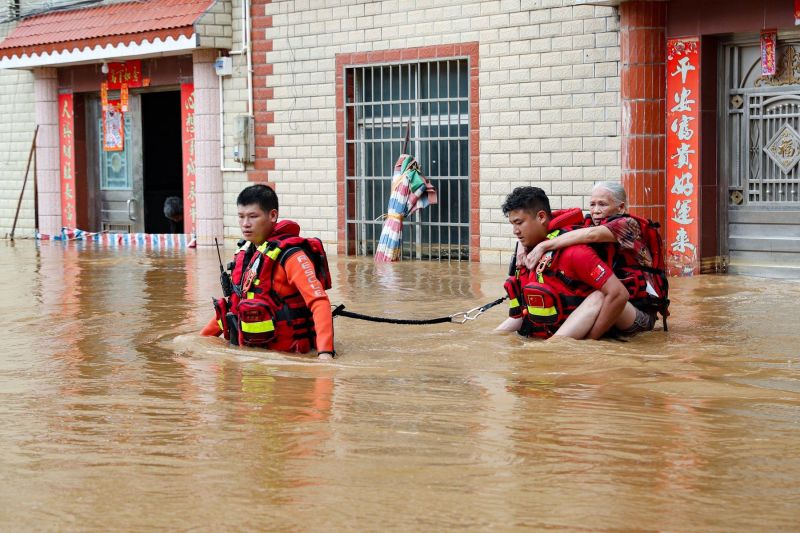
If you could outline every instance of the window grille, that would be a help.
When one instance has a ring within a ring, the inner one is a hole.
[[[59,11],[78,9],[89,7],[97,4],[104,3],[105,0],[37,0],[27,1],[23,3],[19,0],[7,0],[5,12],[0,7],[0,23],[10,22],[21,18]],[[108,3],[114,3],[109,0]]]
[[[379,240],[390,194],[393,167],[401,153],[410,120],[410,141],[407,151],[416,157],[423,171],[438,192],[438,204],[424,208],[404,220],[401,258],[406,259],[469,260],[470,172],[469,134],[470,128],[469,103],[469,64],[467,58],[354,67],[346,69],[345,147],[346,233],[348,254],[373,255]]]
[[[9,0],[8,7],[8,19],[13,20],[19,18],[20,14],[20,0]]]

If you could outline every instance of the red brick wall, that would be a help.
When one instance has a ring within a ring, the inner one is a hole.
[[[274,88],[268,86],[266,77],[273,73],[273,65],[267,61],[267,53],[273,50],[273,40],[265,38],[267,29],[272,27],[272,16],[265,14],[265,6],[272,3],[272,0],[253,0],[251,4],[251,46],[253,70],[253,110],[255,125],[255,145],[256,159],[254,165],[254,170],[248,172],[248,179],[253,182],[266,183],[274,186],[270,181],[270,171],[275,170],[275,160],[269,157],[269,150],[275,143],[274,136],[268,133],[269,124],[274,123],[274,112],[267,110],[268,102],[274,95]]]
[[[667,4],[663,2],[633,1],[620,4],[620,17],[621,103],[622,107],[621,182],[628,194],[628,205],[632,213],[660,222],[665,228],[666,174],[666,104],[665,99],[666,77],[666,41],[665,32]]]
[[[345,82],[345,68],[353,65],[384,63],[395,63],[412,60],[444,59],[468,56],[470,67],[470,129],[469,133],[470,153],[470,260],[479,262],[480,234],[479,212],[480,200],[479,178],[480,174],[479,149],[479,47],[477,42],[402,49],[342,54],[336,54],[336,111],[337,199],[338,237],[338,253],[342,255],[355,253],[350,244],[346,242],[345,220],[346,200],[352,202],[354,191],[345,191],[345,90],[352,85]]]

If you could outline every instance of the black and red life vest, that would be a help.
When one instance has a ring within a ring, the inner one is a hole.
[[[643,217],[627,214],[620,214],[607,218],[606,223],[626,216],[637,222],[640,232],[640,238],[633,240],[630,248],[623,248],[616,245],[616,251],[611,265],[614,272],[629,292],[629,301],[636,307],[648,313],[661,313],[665,332],[667,328],[666,319],[669,315],[668,281],[664,268],[664,257],[661,237],[658,230],[659,224]],[[585,222],[586,227],[594,224],[588,215]],[[650,262],[652,266],[644,266],[642,262]]]
[[[315,331],[311,312],[299,292],[288,295],[279,295],[274,288],[274,276],[276,265],[282,264],[298,251],[304,251],[313,264],[316,276],[325,290],[331,289],[331,279],[324,247],[319,239],[299,237],[299,225],[292,221],[285,220],[277,223],[271,238],[258,247],[249,242],[242,244],[235,255],[231,270],[231,279],[234,290],[226,311],[225,302],[217,301],[215,305],[223,334],[235,344],[268,348],[274,350],[304,353],[315,348]],[[223,319],[228,313],[235,317],[236,331],[231,331],[227,320]]]
[[[579,281],[568,278],[559,267],[560,251],[550,251],[543,257],[539,267],[531,271],[524,265],[515,264],[515,273],[507,279],[504,286],[509,298],[509,316],[513,318],[526,317],[519,332],[522,335],[543,338],[550,338],[578,306],[595,289]],[[583,213],[579,208],[554,211],[549,225],[547,238],[551,239],[570,229],[583,226]]]

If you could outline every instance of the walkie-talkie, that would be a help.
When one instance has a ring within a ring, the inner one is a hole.
[[[220,276],[220,281],[224,297],[229,298],[233,293],[233,286],[231,278],[229,274],[224,269],[222,260],[218,241],[215,236],[215,245],[217,250],[219,262]]]
[[[230,309],[231,302],[229,300],[232,294],[236,291],[237,296],[241,297],[241,292],[233,283],[231,277],[225,270],[222,262],[221,255],[217,238],[214,238],[218,255],[220,272],[220,281],[224,297],[221,301],[214,299],[214,305],[218,315],[217,319],[223,321],[223,332],[226,338],[228,338],[231,345],[239,345],[238,336],[239,323],[236,316]]]

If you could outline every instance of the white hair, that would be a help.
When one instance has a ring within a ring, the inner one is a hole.
[[[623,203],[627,205],[627,195],[625,190],[620,183],[610,181],[603,181],[595,184],[592,190],[593,193],[597,189],[604,189],[610,192],[613,199],[618,205]]]

